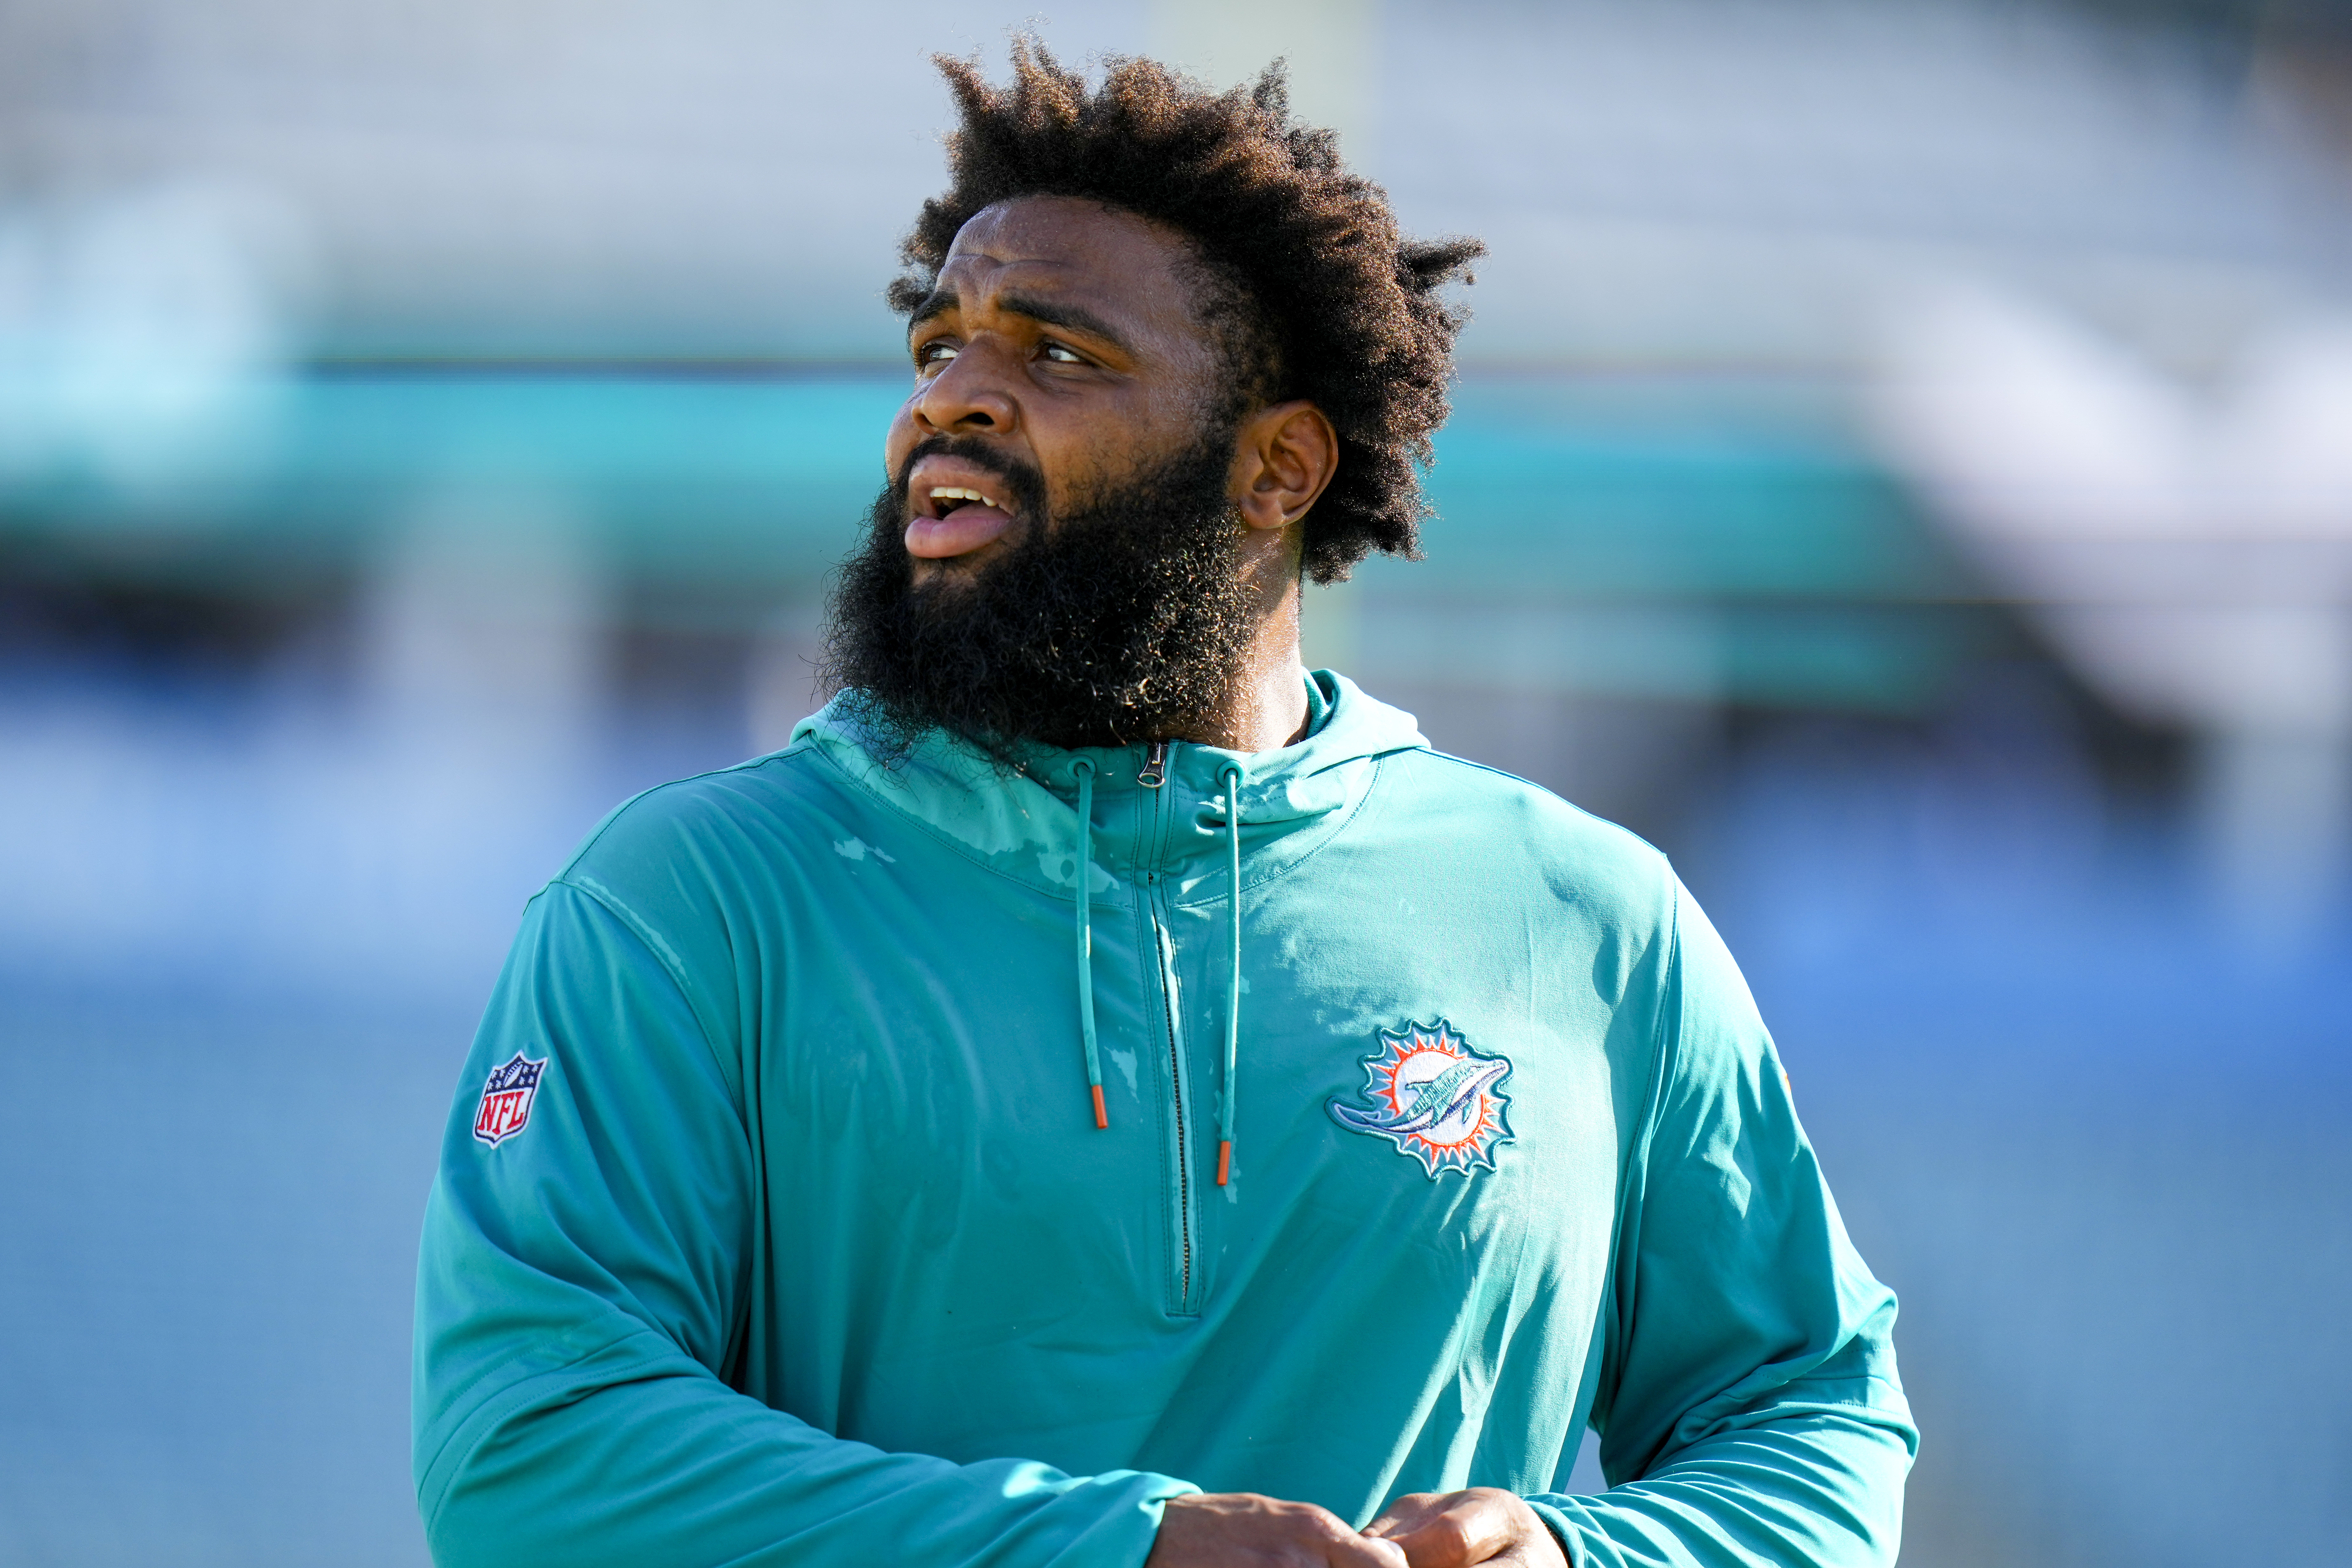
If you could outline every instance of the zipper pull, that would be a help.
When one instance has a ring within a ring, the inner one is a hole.
[[[1165,741],[1155,741],[1150,744],[1146,763],[1137,776],[1138,783],[1147,788],[1158,789],[1164,784],[1166,756],[1170,743]]]

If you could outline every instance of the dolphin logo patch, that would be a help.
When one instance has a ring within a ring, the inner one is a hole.
[[[1435,1023],[1379,1032],[1380,1049],[1360,1060],[1369,1079],[1358,1102],[1337,1097],[1326,1103],[1332,1117],[1342,1128],[1390,1140],[1400,1152],[1418,1159],[1432,1181],[1444,1170],[1495,1169],[1494,1149],[1514,1140],[1507,1120],[1507,1097],[1500,1087],[1515,1068],[1508,1058],[1479,1052],[1442,1018]]]

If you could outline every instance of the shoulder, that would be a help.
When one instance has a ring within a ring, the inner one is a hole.
[[[1677,884],[1666,856],[1629,830],[1585,811],[1542,786],[1485,764],[1424,748],[1392,753],[1382,763],[1385,826],[1472,861],[1498,862],[1540,878],[1552,892],[1611,917],[1611,923],[1671,926]]]
[[[593,829],[553,879],[583,890],[630,916],[664,926],[722,916],[751,889],[772,884],[784,868],[830,847],[844,833],[843,820],[857,811],[856,791],[809,745],[799,744],[736,765],[656,786],[623,802]]]
[[[664,858],[709,840],[769,837],[793,837],[838,811],[845,781],[810,745],[803,743],[724,768],[660,784],[637,794],[613,809],[588,835],[565,868],[563,875],[583,867],[614,869],[646,854]]]

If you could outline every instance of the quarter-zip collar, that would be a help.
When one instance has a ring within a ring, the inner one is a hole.
[[[904,757],[883,763],[851,706],[837,699],[794,728],[793,744],[810,743],[849,777],[968,857],[1040,890],[1068,899],[1077,888],[1076,814],[1080,759],[1092,765],[1095,825],[1088,889],[1095,900],[1125,906],[1134,883],[1147,872],[1166,879],[1178,903],[1223,896],[1227,859],[1224,770],[1239,763],[1245,779],[1239,792],[1244,888],[1296,864],[1341,826],[1370,790],[1380,757],[1427,745],[1411,715],[1370,698],[1343,676],[1321,669],[1311,673],[1310,708],[1323,710],[1321,723],[1297,743],[1256,755],[1185,742],[1167,746],[1160,786],[1143,784],[1150,746],[1065,749],[1029,744],[1017,749],[1012,768],[941,731],[922,736]],[[1165,837],[1136,831],[1155,808],[1169,813],[1172,826]]]

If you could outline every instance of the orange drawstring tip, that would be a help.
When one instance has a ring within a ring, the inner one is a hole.
[[[1227,1184],[1230,1167],[1230,1157],[1232,1145],[1230,1141],[1221,1141],[1220,1145],[1216,1178],[1216,1185],[1223,1186]]]
[[[1090,1086],[1096,1126],[1099,1130],[1107,1129],[1108,1123],[1102,1088],[1099,1084]]]

